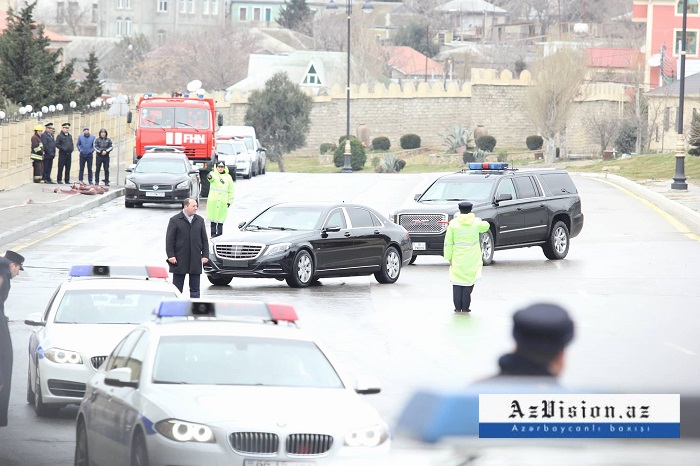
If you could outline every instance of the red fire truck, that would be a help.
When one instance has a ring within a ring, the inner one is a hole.
[[[198,97],[155,97],[147,94],[138,101],[135,135],[134,163],[147,152],[166,147],[171,150],[175,148],[180,150],[200,169],[201,195],[207,197],[209,190],[209,185],[206,176],[216,162],[216,153],[215,134],[218,126],[223,126],[223,115],[217,113],[213,99]],[[127,116],[127,122],[132,123],[132,111]]]

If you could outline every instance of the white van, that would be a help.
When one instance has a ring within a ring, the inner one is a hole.
[[[236,137],[242,137],[249,152],[257,155],[258,161],[256,169],[257,171],[251,175],[253,176],[266,173],[266,149],[261,146],[256,134],[254,127],[250,126],[221,126],[216,134],[217,139],[221,138]]]

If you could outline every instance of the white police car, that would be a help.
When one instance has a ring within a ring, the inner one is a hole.
[[[168,271],[163,267],[129,266],[85,266],[72,266],[70,273],[71,279],[61,284],[56,290],[44,312],[29,314],[24,323],[34,327],[29,343],[29,360],[27,376],[27,402],[34,405],[37,415],[42,416],[66,405],[80,403],[85,391],[85,385],[120,340],[134,327],[152,318],[152,313],[161,300],[179,298],[180,294],[176,287],[167,281]]]
[[[252,301],[211,302],[199,299],[163,301],[158,311],[159,319],[136,328],[119,344],[89,383],[77,419],[75,464],[158,465],[316,466],[338,457],[363,457],[386,453],[391,446],[388,427],[375,410],[356,394],[379,393],[377,384],[354,384],[333,365],[320,344],[296,326],[297,314],[292,306]]]

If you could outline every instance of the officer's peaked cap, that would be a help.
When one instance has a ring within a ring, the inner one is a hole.
[[[473,205],[472,203],[467,201],[463,201],[458,204],[459,209],[461,213],[470,213],[472,209]]]
[[[11,262],[12,262],[20,266],[20,270],[24,270],[23,265],[25,258],[20,254],[16,252],[9,250],[7,250],[4,257]]]
[[[513,317],[513,336],[519,348],[545,352],[554,352],[562,350],[570,343],[574,336],[574,323],[566,310],[555,304],[543,303],[537,303],[516,312]]]

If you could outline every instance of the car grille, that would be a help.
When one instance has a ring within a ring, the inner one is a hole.
[[[264,246],[260,244],[227,243],[217,243],[215,246],[216,257],[224,259],[243,259],[248,260],[257,258],[260,254]]]
[[[327,453],[331,449],[333,442],[333,437],[328,435],[316,434],[292,434],[286,438],[286,449],[289,454],[298,455],[317,455]]]
[[[100,365],[107,359],[107,356],[95,356],[90,359],[91,364],[92,366],[95,370],[99,369]]]
[[[279,448],[279,438],[277,434],[260,432],[237,432],[230,434],[229,439],[231,445],[234,450],[239,453],[256,454],[274,454],[278,452]]]
[[[47,383],[49,390],[53,396],[58,396],[79,398],[83,398],[86,388],[86,384],[68,381],[49,379]]]
[[[441,234],[445,232],[447,227],[447,214],[401,214],[399,217],[399,225],[403,226],[409,233]]]
[[[173,190],[173,186],[168,184],[161,184],[145,183],[140,185],[140,189],[146,191],[155,191],[162,192],[171,191]],[[153,189],[156,187],[157,185],[157,189]]]

